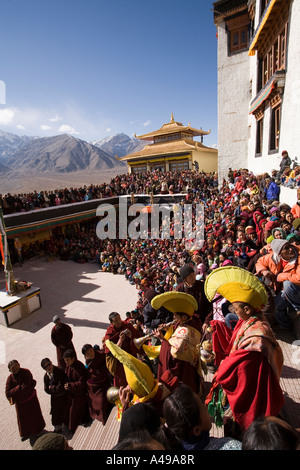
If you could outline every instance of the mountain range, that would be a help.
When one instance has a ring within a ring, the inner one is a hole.
[[[24,174],[35,173],[71,173],[76,171],[85,170],[89,171],[119,169],[126,172],[126,163],[118,160],[116,156],[121,157],[143,148],[145,144],[137,139],[134,139],[122,133],[92,142],[85,141],[66,134],[40,138],[38,137],[20,136],[0,130],[0,173],[4,174],[11,171]]]

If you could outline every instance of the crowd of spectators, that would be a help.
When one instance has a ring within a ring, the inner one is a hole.
[[[64,188],[46,191],[36,191],[14,194],[0,194],[0,202],[4,215],[21,212],[25,212],[43,208],[81,202],[95,199],[134,194],[178,194],[193,191],[196,197],[209,197],[210,190],[218,187],[218,178],[217,173],[207,173],[189,170],[170,172],[162,172],[157,170],[138,173],[122,174],[115,177],[108,183],[85,185],[78,188]],[[261,195],[269,200],[278,197],[281,185],[294,188],[300,186],[300,167],[293,163],[288,155],[287,151],[283,151],[279,170],[273,169],[270,174],[265,173],[256,177]],[[233,173],[229,171],[229,189],[233,183]],[[267,194],[265,190],[265,179],[269,180],[269,189]],[[248,177],[247,188],[251,188],[252,179]]]
[[[170,221],[170,236],[166,238],[110,239],[98,239],[96,232],[97,219],[53,230],[50,240],[22,246],[22,259],[29,259],[35,256],[46,255],[49,259],[71,260],[78,263],[97,263],[101,271],[123,276],[138,289],[138,301],[131,311],[126,313],[126,320],[140,329],[140,335],[144,332],[143,327],[146,323],[143,314],[149,301],[148,294],[154,295],[175,290],[182,281],[182,267],[188,265],[196,275],[196,280],[204,280],[215,268],[228,265],[237,266],[256,274],[258,261],[272,252],[272,241],[280,240],[280,250],[286,240],[296,251],[300,245],[300,201],[291,207],[279,201],[280,186],[278,182],[278,175],[255,175],[246,169],[235,170],[229,169],[227,177],[219,187],[216,173],[207,174],[195,171],[184,171],[173,173],[165,173],[155,172],[144,175],[121,175],[116,177],[108,184],[97,187],[91,186],[78,191],[73,189],[74,199],[87,196],[100,198],[123,194],[145,194],[173,193],[183,194],[181,204],[183,209],[185,203],[202,204],[204,209],[201,221],[204,225],[204,239],[202,245],[192,249],[188,242],[190,238],[174,238],[174,216]],[[20,261],[12,244],[11,249],[12,260],[16,263]],[[266,276],[263,280],[271,293],[275,295]],[[195,224],[199,223],[198,215],[194,210],[192,219]],[[62,200],[67,203],[66,195],[71,191],[64,190]],[[233,329],[235,324],[227,324]],[[227,314],[231,312],[228,304]]]
[[[99,264],[99,269],[116,274],[121,274],[142,293],[145,288],[154,288],[158,293],[174,289],[177,285],[180,267],[188,262],[193,263],[199,279],[203,279],[214,269],[225,264],[232,264],[246,269],[254,273],[257,259],[270,251],[270,244],[273,238],[284,237],[296,244],[300,244],[299,220],[300,214],[300,206],[297,202],[293,207],[279,203],[279,187],[274,177],[267,174],[255,175],[245,169],[235,170],[229,169],[227,178],[223,182],[222,187],[217,188],[217,178],[215,173],[206,174],[193,171],[184,171],[173,173],[154,172],[151,176],[123,175],[117,176],[107,185],[101,186],[106,196],[124,192],[140,191],[144,194],[147,184],[151,192],[160,192],[163,180],[167,183],[168,193],[172,190],[186,194],[181,201],[182,208],[186,202],[204,204],[204,245],[195,251],[187,247],[187,238],[174,238],[174,221],[171,217],[169,238],[108,239],[100,240],[96,234],[97,220],[67,226],[65,230],[57,229],[53,231],[51,239],[22,246],[22,259],[26,260],[36,256],[58,257],[63,260],[72,260],[79,263],[94,262]],[[19,259],[10,240],[12,261],[17,263]],[[84,191],[99,195],[95,187],[91,186]],[[193,222],[198,223],[193,213]]]
[[[30,211],[37,209],[62,205],[97,199],[134,194],[170,194],[186,192],[191,188],[196,188],[200,185],[209,188],[218,186],[217,174],[196,173],[195,171],[191,170],[187,171],[163,172],[159,171],[116,175],[109,183],[104,183],[97,185],[85,185],[79,188],[71,188],[57,189],[49,191],[35,191],[27,193],[17,194],[13,194],[9,193],[4,195],[0,194],[0,207],[2,206],[4,215],[13,213]]]

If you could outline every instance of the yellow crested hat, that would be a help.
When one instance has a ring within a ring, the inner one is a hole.
[[[139,397],[144,397],[150,394],[153,390],[155,388],[156,382],[152,372],[148,365],[142,362],[122,349],[114,343],[108,340],[106,340],[105,344],[116,359],[120,361],[123,365],[127,382],[130,387],[135,394]]]
[[[198,304],[195,298],[191,295],[183,292],[171,291],[172,292],[167,292],[156,296],[152,299],[151,304],[154,309],[157,310],[162,307],[164,307],[168,310],[173,313],[184,313],[188,315],[188,316],[192,316],[198,308]]]
[[[228,300],[230,303],[237,302],[247,303],[256,309],[261,309],[267,304],[268,298],[266,290],[262,282],[250,272],[236,266],[225,266],[216,269],[207,277],[204,288],[207,299],[211,302],[217,293]]]

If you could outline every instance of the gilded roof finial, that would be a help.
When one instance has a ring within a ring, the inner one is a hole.
[[[171,114],[171,122],[175,122],[174,121],[173,111]]]

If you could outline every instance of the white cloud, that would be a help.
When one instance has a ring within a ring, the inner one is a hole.
[[[151,125],[152,121],[150,120],[148,120],[142,123],[144,127],[146,127],[150,125]]]
[[[15,117],[16,111],[14,108],[2,108],[4,109],[0,109],[0,125],[7,125],[11,124]]]
[[[33,107],[21,108],[0,106],[0,128],[5,126],[5,130],[13,133],[26,132],[26,135],[36,136],[53,135],[63,133],[74,135],[79,135],[87,140],[98,140],[112,132],[112,129],[118,128],[118,124],[109,117],[103,115],[99,112],[93,117],[83,109],[72,103],[62,105],[62,109]]]
[[[58,132],[72,134],[80,134],[80,133],[76,131],[73,127],[67,124],[64,124],[59,127]]]

